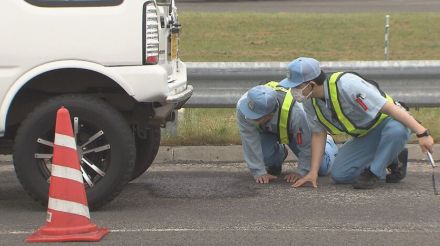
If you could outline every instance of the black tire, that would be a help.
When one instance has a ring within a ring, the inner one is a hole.
[[[138,137],[140,136],[135,136],[136,150],[136,161],[134,170],[132,175],[131,180],[133,180],[137,178],[141,175],[150,167],[156,156],[158,152],[160,144],[161,138],[161,132],[159,127],[148,130],[147,136],[145,139]]]
[[[103,101],[92,96],[71,94],[59,96],[49,100],[36,107],[21,124],[15,139],[13,159],[17,176],[25,190],[30,196],[44,205],[47,205],[50,171],[51,157],[43,157],[39,154],[52,154],[53,148],[36,141],[42,139],[53,142],[56,112],[62,105],[70,111],[71,118],[77,117],[78,124],[77,146],[85,145],[86,150],[96,149],[98,147],[107,147],[107,149],[82,154],[82,147],[77,147],[81,152],[80,159],[85,158],[105,174],[100,174],[85,163],[81,163],[81,166],[88,175],[93,187],[84,179],[89,208],[94,209],[101,207],[115,198],[129,181],[133,172],[135,160],[135,147],[133,134],[127,122],[120,113]],[[86,142],[101,129],[103,133],[90,143]]]

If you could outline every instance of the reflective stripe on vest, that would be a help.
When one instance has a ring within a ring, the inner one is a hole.
[[[339,99],[339,93],[337,83],[341,77],[346,73],[343,72],[338,72],[331,75],[328,81],[328,92],[330,99],[332,108],[337,118],[335,118],[344,129],[339,129],[334,125],[327,119],[326,119],[319,106],[315,98],[312,99],[312,103],[316,113],[318,120],[328,129],[330,133],[335,134],[341,134],[343,131],[355,137],[360,137],[366,135],[369,131],[373,129],[389,116],[385,114],[380,112],[379,112],[375,119],[366,127],[361,127],[357,126],[353,121],[349,119],[343,111]],[[388,95],[385,94],[385,98],[390,102],[394,103],[393,99]]]
[[[285,97],[284,99],[278,115],[278,138],[280,143],[285,144],[289,144],[290,142],[289,133],[289,129],[290,123],[289,125],[290,117],[290,112],[294,103],[294,99],[290,91],[290,89],[283,88],[278,86],[279,82],[272,81],[265,84],[265,86],[267,86],[277,91],[281,91],[285,93]]]
[[[312,102],[315,112],[320,123],[325,126],[330,133],[334,135],[342,134],[344,132],[338,128],[326,119],[321,110],[317,102],[316,98],[312,98]]]

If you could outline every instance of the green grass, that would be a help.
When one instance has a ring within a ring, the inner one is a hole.
[[[184,110],[182,119],[178,123],[177,134],[176,136],[172,136],[166,133],[162,135],[162,144],[174,146],[177,145],[228,145],[239,144],[241,143],[238,129],[235,119],[235,109],[198,109],[190,108]],[[440,110],[436,108],[423,108],[419,109],[410,109],[412,115],[421,122],[424,126],[429,128],[437,143],[440,139],[440,128],[438,124],[440,117]],[[344,141],[348,139],[347,135],[341,135],[339,136],[335,136],[335,141],[340,142]],[[416,137],[413,135],[410,141],[412,143],[417,143]]]
[[[359,14],[312,14],[282,13],[278,14],[268,13],[190,13],[186,12],[180,15],[180,19],[183,26],[180,45],[180,54],[183,61],[289,61],[299,56],[311,56],[324,61],[351,60],[382,60],[384,56],[384,14],[363,13]],[[440,21],[440,13],[397,13],[390,16],[390,60],[440,60]],[[239,134],[235,121],[235,109],[186,109],[183,119],[178,123],[178,136],[163,135],[162,145],[217,145],[240,144]],[[413,115],[429,128],[438,142],[440,135],[440,127],[437,122],[440,117],[440,110],[436,108],[426,108],[418,111],[412,109]],[[338,141],[345,140],[339,136]]]
[[[439,108],[423,108],[418,110],[416,109],[412,109],[411,112],[416,119],[420,121],[423,125],[429,129],[430,129],[431,134],[434,138],[436,143],[439,142],[440,138],[440,128],[439,124],[440,116],[440,112]],[[417,142],[415,135],[412,136],[412,141],[410,142]]]
[[[382,60],[384,56],[384,14],[363,13],[359,14],[335,14],[261,13],[185,13],[180,15],[183,28],[181,39],[180,53],[183,60],[190,61],[289,61],[299,56],[312,56],[320,60]],[[440,24],[440,13],[397,13],[390,16],[390,59],[396,60],[427,59],[440,59]]]
[[[182,118],[178,123],[177,136],[171,136],[167,134],[162,134],[162,144],[167,145],[219,145],[240,144],[239,134],[235,119],[235,109],[200,109],[188,108],[182,114]]]

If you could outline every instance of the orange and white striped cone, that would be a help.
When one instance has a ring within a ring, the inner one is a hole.
[[[107,228],[99,228],[94,224],[90,222],[90,217],[84,185],[76,148],[76,144],[71,124],[69,111],[62,106],[57,113],[53,157],[50,182],[48,206],[46,224],[33,234],[27,238],[26,242],[52,242],[75,241],[98,241],[109,232]]]

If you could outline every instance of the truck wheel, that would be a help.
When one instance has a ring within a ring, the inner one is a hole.
[[[17,176],[24,188],[31,197],[45,205],[47,204],[53,146],[56,111],[62,106],[66,107],[70,112],[80,160],[89,208],[94,209],[101,207],[116,197],[129,181],[133,172],[135,160],[135,147],[133,134],[128,124],[119,112],[103,101],[92,96],[71,94],[56,97],[41,104],[23,121],[16,135],[13,157],[14,164]]]
[[[140,136],[135,136],[136,150],[136,162],[134,170],[132,175],[131,180],[133,180],[137,178],[141,175],[150,167],[156,156],[160,145],[161,137],[161,132],[159,127],[149,130],[145,139],[138,137]]]

